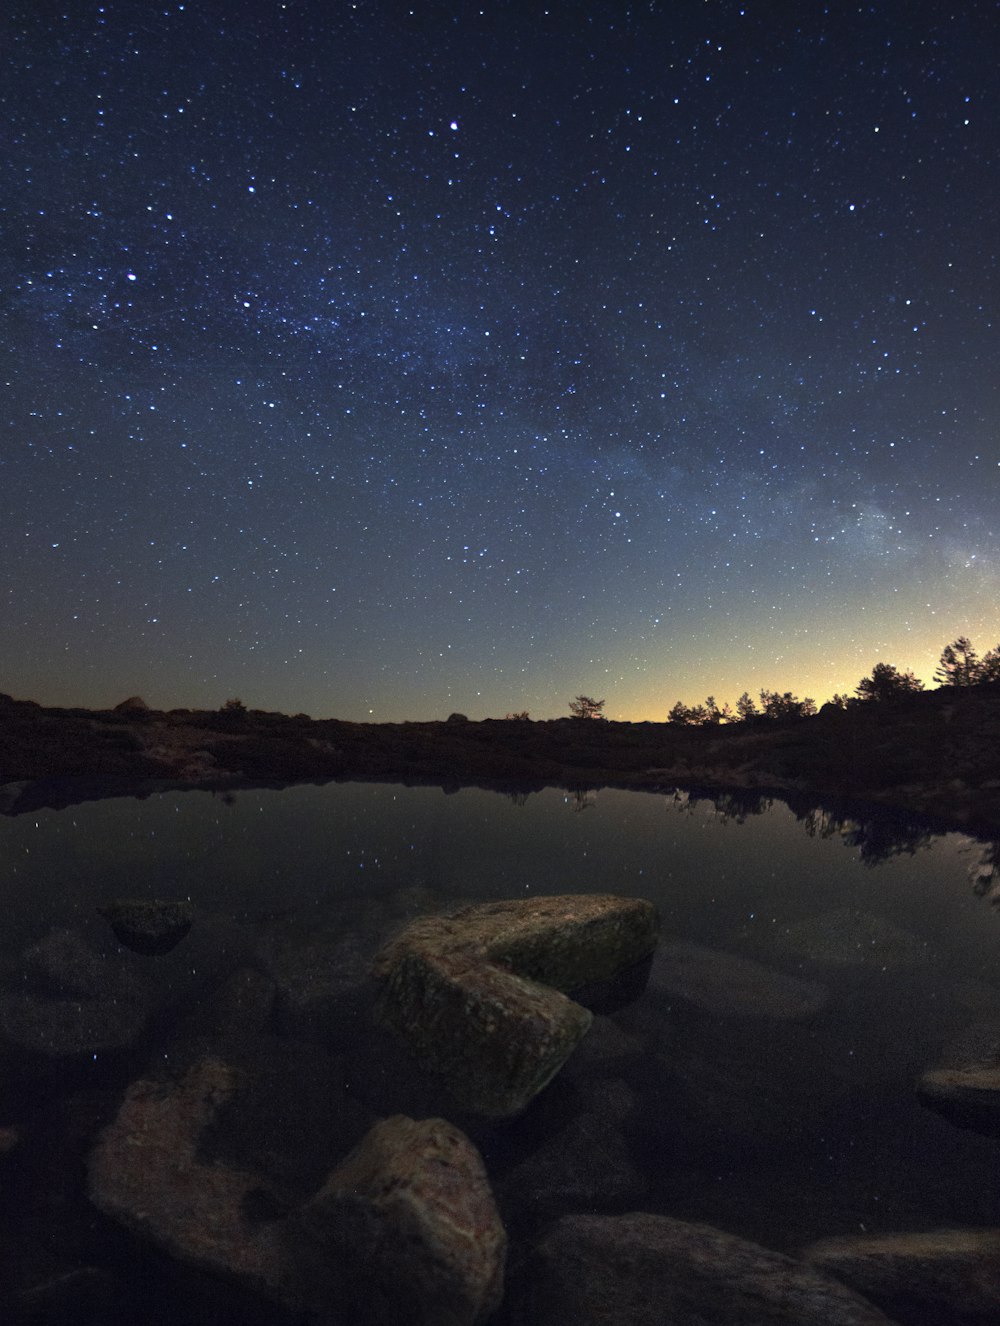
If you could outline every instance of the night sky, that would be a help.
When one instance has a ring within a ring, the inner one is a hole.
[[[578,691],[606,698],[608,717],[663,719],[672,704],[767,687],[822,699],[853,687],[881,658],[929,679],[943,645],[963,632],[983,651],[1000,641],[999,4],[728,2],[397,4],[332,0],[13,2],[0,20],[0,357],[0,690],[47,704],[110,705],[138,692],[154,707],[216,707],[236,695],[251,707],[374,720],[565,714]]]

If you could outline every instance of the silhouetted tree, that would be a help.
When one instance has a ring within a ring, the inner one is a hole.
[[[858,698],[865,701],[890,701],[909,694],[917,693],[923,690],[923,684],[911,671],[901,672],[892,664],[879,662],[874,667],[870,676],[861,679],[856,688]]]
[[[591,697],[579,694],[569,705],[571,714],[574,718],[585,719],[604,719],[603,709],[605,704],[605,699],[596,700]]]
[[[834,693],[827,703],[832,708],[845,710],[855,701],[846,694]]]
[[[946,646],[940,657],[939,666],[934,675],[935,681],[944,686],[971,686],[980,680],[978,655],[967,637],[961,636]]]
[[[506,720],[510,721],[514,720],[519,721],[530,721],[529,715],[529,711],[519,711],[505,714]]]
[[[758,713],[755,703],[748,693],[744,691],[737,700],[736,705],[736,714],[738,719],[742,721],[748,721],[758,715]]]
[[[772,719],[795,718],[811,716],[816,713],[816,704],[809,696],[801,700],[790,692],[780,693],[761,689],[760,696],[762,711],[765,716]]]
[[[725,701],[721,707],[717,703],[714,696],[709,695],[706,700],[704,707],[706,716],[703,721],[709,724],[716,724],[731,721],[733,715],[730,706]]]
[[[992,649],[985,653],[979,663],[979,680],[983,682],[995,682],[1000,681],[1000,643]]]

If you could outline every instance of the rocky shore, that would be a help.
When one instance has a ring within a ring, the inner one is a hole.
[[[613,786],[652,789],[673,786],[770,790],[827,800],[875,802],[924,815],[940,824],[990,835],[1000,830],[1000,684],[941,689],[886,702],[870,702],[843,709],[826,706],[814,717],[695,727],[666,723],[624,723],[578,719],[469,721],[456,714],[446,721],[371,725],[228,707],[217,711],[151,710],[136,698],[108,711],[50,708],[0,695],[0,784],[6,785],[0,809],[10,813],[107,794],[135,780],[214,788],[251,783],[361,779],[517,788]],[[45,783],[57,779],[77,780],[58,789]]]

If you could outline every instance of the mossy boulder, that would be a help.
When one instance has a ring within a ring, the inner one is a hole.
[[[489,903],[415,921],[376,956],[375,974],[383,982],[375,1010],[378,1021],[403,1037],[413,1052],[444,1078],[451,1094],[462,1108],[491,1118],[516,1116],[546,1086],[590,1027],[593,1014],[566,995],[582,985],[607,979],[651,954],[658,939],[658,918],[652,903],[610,895],[578,896],[571,895]]]

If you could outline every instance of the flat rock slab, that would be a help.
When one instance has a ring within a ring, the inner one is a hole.
[[[514,1326],[890,1326],[882,1311],[818,1269],[711,1227],[644,1212],[617,1216],[568,1216],[556,1222],[535,1246],[527,1271],[527,1283],[511,1314]]]
[[[592,1014],[564,993],[591,982],[605,980],[652,953],[659,934],[657,912],[650,902],[607,895],[574,895],[489,903],[415,921],[379,952],[373,968],[382,985],[376,1008],[377,1019],[403,1037],[413,1052],[444,1078],[453,1097],[463,1108],[492,1118],[517,1115],[552,1078],[591,1025]]]
[[[823,985],[793,977],[750,959],[692,943],[674,942],[660,946],[650,976],[651,991],[680,997],[711,1013],[727,1017],[737,1017],[794,1020],[808,1017],[822,1009],[828,1000],[828,992]]]
[[[947,1229],[929,1232],[825,1238],[808,1247],[803,1255],[811,1264],[831,1274],[869,1298],[900,1321],[960,1321],[965,1326],[993,1326],[1000,1321],[1000,1229]]]
[[[380,1121],[336,1168],[325,1185],[294,1217],[306,1243],[312,1243],[321,1277],[333,1266],[341,1267],[337,1301],[351,1321],[432,1323],[436,1326],[476,1326],[497,1311],[503,1295],[506,1237],[479,1152],[462,1132],[443,1119],[415,1120],[399,1115]]]
[[[939,1111],[953,1123],[992,1136],[1000,1136],[1000,1020],[991,1020],[972,1025],[960,1038],[947,1048],[940,1063],[922,1075],[918,1084],[918,1094],[923,1103]]]

